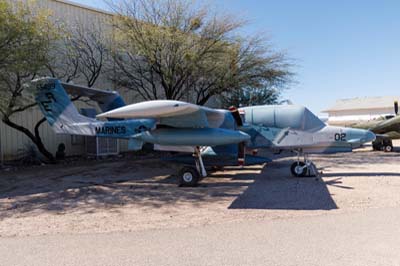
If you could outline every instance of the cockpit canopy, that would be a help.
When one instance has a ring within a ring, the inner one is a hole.
[[[311,130],[318,129],[325,126],[325,125],[321,120],[305,107],[296,105],[281,105],[283,106],[275,105],[270,106],[266,105],[264,106],[257,106],[241,108],[245,113],[245,123],[250,124],[257,125],[261,125],[266,127],[283,128],[289,128],[299,130]]]

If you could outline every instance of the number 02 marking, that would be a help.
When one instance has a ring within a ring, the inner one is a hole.
[[[335,141],[346,141],[346,133],[336,133],[335,136]]]

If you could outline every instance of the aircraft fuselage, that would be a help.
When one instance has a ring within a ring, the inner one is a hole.
[[[247,107],[240,110],[245,121],[245,125],[239,129],[250,135],[251,139],[246,146],[251,149],[258,149],[262,148],[284,150],[300,150],[310,153],[324,153],[347,152],[360,147],[365,143],[373,141],[376,137],[373,133],[367,130],[348,128],[342,127],[328,126],[306,108],[299,106],[258,106],[254,107]]]

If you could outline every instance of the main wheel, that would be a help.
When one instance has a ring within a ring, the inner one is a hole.
[[[184,167],[179,171],[178,182],[179,186],[186,187],[196,187],[200,179],[200,175],[195,167]]]
[[[392,145],[388,145],[384,147],[384,151],[387,152],[392,152],[393,150],[393,146]]]
[[[383,149],[383,147],[381,143],[377,142],[373,142],[372,146],[373,148],[373,150],[378,151],[384,150]]]
[[[302,177],[306,176],[307,172],[307,167],[303,167],[305,166],[305,163],[303,162],[294,162],[291,166],[291,172],[293,176],[298,177]]]

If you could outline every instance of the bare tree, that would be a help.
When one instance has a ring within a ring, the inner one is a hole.
[[[146,1],[137,0],[124,3],[120,8],[116,9],[117,16],[115,22],[117,47],[114,56],[117,72],[117,82],[121,85],[136,91],[145,99],[156,99],[160,98],[173,99],[180,99],[185,96],[189,85],[195,81],[194,77],[201,71],[205,71],[215,67],[208,64],[214,60],[223,57],[229,44],[230,34],[242,24],[229,17],[212,17],[206,8],[196,9],[187,1],[176,0],[172,1],[158,1],[154,0]]]
[[[34,128],[34,132],[23,126],[13,121],[13,115],[28,110],[36,105],[32,99],[26,92],[23,83],[27,80],[34,78],[41,68],[41,66],[47,62],[47,52],[50,46],[50,42],[56,38],[56,34],[53,30],[51,23],[47,20],[47,14],[44,10],[40,11],[31,6],[18,2],[13,5],[7,2],[0,2],[0,46],[3,63],[0,66],[0,112],[2,121],[7,125],[23,133],[32,140],[32,141],[47,158],[52,159],[52,155],[46,150],[40,138],[38,131],[38,126]]]
[[[266,46],[258,38],[250,38],[251,41],[246,41],[238,35],[238,31],[245,23],[228,15],[216,15],[208,7],[201,7],[192,1],[178,0],[126,0],[120,5],[114,5],[114,9],[117,15],[114,21],[116,32],[116,46],[113,56],[117,74],[113,80],[119,85],[135,91],[145,100],[165,98],[178,100],[186,97],[198,104],[203,105],[213,96],[234,90],[255,85],[260,87],[273,80],[287,81],[290,75],[284,54],[274,52]]]
[[[0,112],[2,121],[7,125],[25,134],[36,146],[41,153],[50,161],[54,161],[54,156],[46,148],[40,136],[39,128],[47,119],[41,118],[35,125],[32,130],[14,121],[14,115],[20,113],[28,111],[37,105],[31,91],[25,83],[37,77],[50,75],[67,81],[71,81],[81,76],[86,81],[88,86],[92,86],[96,81],[103,70],[107,45],[103,41],[100,31],[92,30],[85,32],[86,28],[80,26],[71,31],[62,31],[48,20],[45,10],[38,11],[35,7],[18,2],[14,5],[0,2],[0,51],[5,52],[1,56],[7,63],[0,64]],[[62,33],[56,35],[57,31]],[[80,99],[77,97],[72,100]]]
[[[29,72],[23,73],[19,71],[12,71],[14,72],[3,73],[0,77],[1,88],[8,91],[8,96],[6,100],[7,104],[3,105],[1,109],[2,117],[2,121],[7,125],[14,129],[19,131],[26,135],[36,146],[40,152],[48,159],[52,161],[54,157],[46,148],[40,136],[39,128],[45,120],[44,118],[38,121],[34,127],[33,131],[24,126],[13,121],[13,116],[26,111],[36,106],[36,102],[32,98],[27,91],[24,85],[27,81],[31,80],[36,77],[36,74]]]
[[[221,92],[220,97],[224,107],[235,106],[247,106],[254,105],[275,104],[279,103],[279,99],[281,90],[287,88],[287,84],[291,84],[293,73],[290,72],[291,64],[284,53],[274,52],[270,46],[266,45],[269,41],[258,36],[244,40],[237,41],[238,53],[233,64],[235,67],[233,71],[226,73],[221,81],[223,84],[219,90],[217,83],[211,91],[217,93]],[[202,97],[207,100],[208,94]],[[227,90],[222,87],[228,88]]]
[[[69,25],[63,28],[63,39],[53,44],[53,46],[49,53],[51,59],[46,66],[51,76],[56,77],[66,82],[83,79],[88,87],[92,87],[98,79],[100,75],[106,71],[105,65],[109,61],[109,36],[100,24],[94,22],[90,25],[86,25],[80,21],[76,21],[73,25]]]

